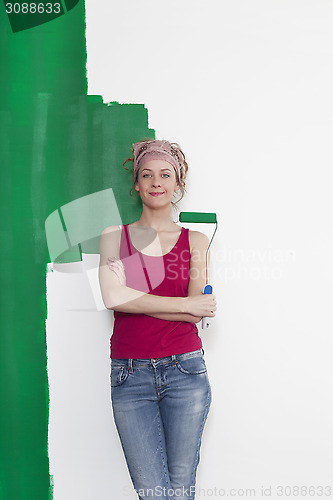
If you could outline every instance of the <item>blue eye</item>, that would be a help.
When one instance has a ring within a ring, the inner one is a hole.
[[[143,178],[144,178],[149,175],[151,174],[143,174]],[[162,174],[163,175],[167,175],[165,176],[170,177],[170,175],[166,173]]]

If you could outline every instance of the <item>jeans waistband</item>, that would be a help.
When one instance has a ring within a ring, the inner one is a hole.
[[[167,364],[175,361],[203,355],[204,355],[204,349],[200,347],[200,349],[193,351],[180,354],[177,354],[159,358],[149,358],[145,359],[135,358],[111,358],[112,365],[123,365],[127,366],[131,369],[133,365],[140,366],[154,365],[153,366],[164,364]]]

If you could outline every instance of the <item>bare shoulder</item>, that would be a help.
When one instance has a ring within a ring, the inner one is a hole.
[[[202,233],[203,232],[193,230],[189,230],[189,241],[191,254],[193,250],[204,251],[206,251],[209,245],[209,241],[210,241],[206,234]]]
[[[119,258],[120,252],[121,231],[122,227],[115,225],[114,226],[110,226],[104,229],[101,234],[100,241],[100,254],[102,258],[103,262],[108,258],[106,257],[112,257]]]
[[[117,225],[112,225],[114,226],[110,226],[104,229],[101,234],[103,235],[112,234],[112,233],[116,235],[116,234],[121,232],[121,226]]]

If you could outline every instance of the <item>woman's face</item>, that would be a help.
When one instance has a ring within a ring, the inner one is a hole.
[[[179,185],[176,180],[176,174],[172,165],[168,162],[164,160],[151,160],[144,163],[140,168],[138,172],[138,181],[135,185],[135,189],[140,192],[140,194],[142,201],[150,206],[163,206],[171,203],[174,192],[179,189]],[[162,194],[155,195],[152,193],[160,193]]]

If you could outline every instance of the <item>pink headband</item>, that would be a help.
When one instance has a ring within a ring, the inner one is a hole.
[[[151,141],[141,141],[133,144],[134,156],[134,171],[133,169],[134,179],[136,178],[136,174],[141,165],[148,161],[156,159],[167,161],[173,166],[178,175],[179,180],[180,178],[180,168],[183,162],[183,156],[180,150],[176,145],[164,140],[153,140]]]

